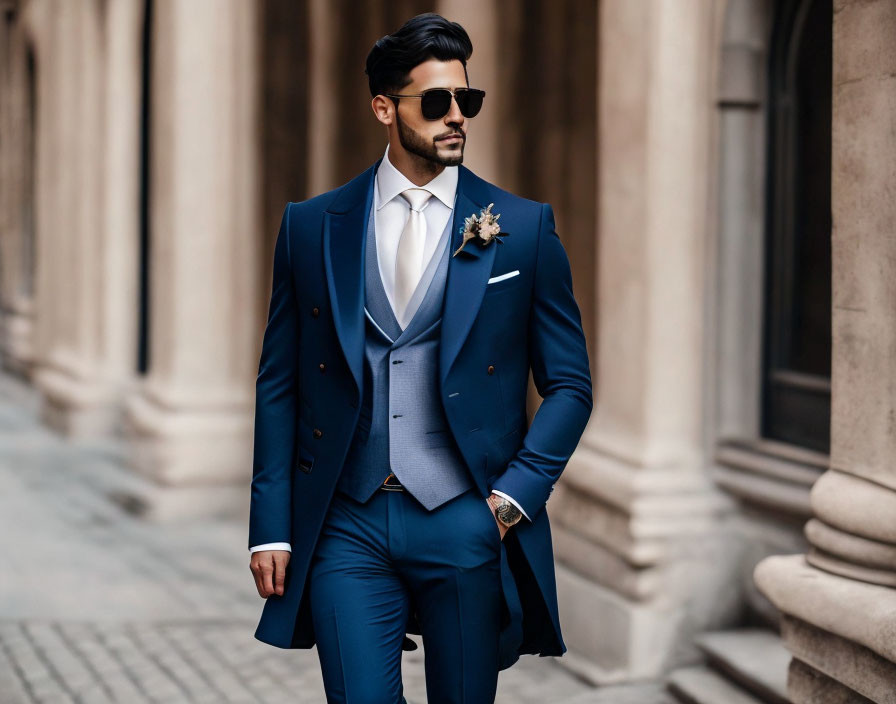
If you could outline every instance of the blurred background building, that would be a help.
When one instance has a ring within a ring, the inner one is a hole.
[[[373,116],[363,65],[372,43],[418,12],[435,11],[461,23],[473,38],[470,84],[487,90],[485,109],[470,125],[465,165],[503,188],[553,205],[590,344],[596,403],[591,421],[550,502],[567,667],[598,684],[664,677],[683,702],[895,702],[896,673],[896,0],[0,0],[0,352],[3,368],[38,389],[45,424],[74,439],[114,438],[126,447],[131,468],[151,483],[132,503],[151,521],[200,512],[245,518],[251,469],[254,382],[269,298],[273,244],[283,207],[342,184],[380,158],[386,135]]]

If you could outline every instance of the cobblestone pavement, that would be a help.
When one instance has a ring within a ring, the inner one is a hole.
[[[281,650],[255,640],[253,634],[262,606],[249,571],[245,521],[216,519],[157,524],[132,516],[115,497],[129,494],[142,480],[126,467],[118,444],[88,446],[63,440],[39,423],[37,398],[29,387],[0,373],[0,704],[82,702],[86,704],[109,702],[265,702],[325,703],[316,650]],[[524,656],[516,665],[500,674],[498,704],[585,704],[597,702],[663,704],[668,701],[656,685],[598,690],[577,679],[552,658]],[[421,649],[403,655],[405,692],[410,704],[426,702]]]

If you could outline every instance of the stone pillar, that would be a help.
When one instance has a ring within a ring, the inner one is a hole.
[[[103,371],[116,399],[116,413],[120,416],[122,398],[136,381],[139,291],[139,261],[141,174],[141,121],[142,115],[144,0],[110,0],[105,4],[103,65],[105,73],[105,91],[102,106],[105,120],[103,158],[99,160],[104,198],[100,212],[101,260],[99,264],[96,299],[102,322],[101,356],[103,360]]]
[[[111,400],[103,378],[100,264],[102,260],[101,239],[102,108],[103,82],[101,23],[97,5],[80,3],[46,4],[42,17],[51,40],[38,45],[39,110],[37,232],[37,338],[35,384],[43,396],[42,416],[47,424],[71,436],[103,434],[112,422]]]
[[[308,121],[307,182],[308,194],[298,194],[293,200],[304,200],[329,190],[339,185],[335,155],[339,149],[338,111],[340,107],[337,93],[333,88],[338,82],[336,53],[338,49],[339,24],[331,0],[309,0],[309,24],[312,29],[309,33],[309,95],[314,96],[309,107]],[[372,114],[365,114],[364,118],[374,119]]]
[[[449,20],[460,23],[469,35],[474,49],[471,58],[466,64],[471,87],[483,89],[486,93],[482,111],[468,123],[468,134],[464,156],[464,165],[481,177],[492,182],[501,182],[501,175],[498,163],[499,128],[498,124],[499,112],[498,108],[504,96],[498,77],[498,60],[501,24],[498,20],[496,0],[439,0],[435,11]]]
[[[599,16],[598,139],[597,365],[595,371],[595,413],[549,504],[556,553],[560,562],[557,574],[562,627],[569,652],[559,661],[599,684],[657,676],[674,665],[699,659],[690,639],[695,632],[734,621],[738,606],[732,567],[737,558],[718,517],[732,506],[709,480],[703,442],[705,240],[711,213],[710,152],[717,65],[718,5],[710,0],[647,3],[610,0],[601,3]]]
[[[97,437],[119,431],[122,389],[130,382],[135,365],[134,339],[137,215],[136,205],[139,180],[140,4],[116,0],[102,7],[93,3],[49,3],[38,0],[28,4],[35,22],[38,91],[37,180],[35,217],[37,225],[36,360],[35,384],[43,395],[43,418],[49,425],[73,437]]]
[[[33,295],[34,200],[33,127],[34,123],[33,80],[28,61],[31,44],[27,36],[24,18],[14,4],[0,4],[0,10],[9,19],[0,25],[0,45],[6,48],[0,58],[0,150],[0,355],[3,367],[26,377],[30,375],[32,361]]]
[[[258,5],[237,0],[158,0],[154,3],[152,37],[149,289],[149,371],[128,404],[127,420],[135,467],[168,491],[149,491],[143,498],[150,516],[190,515],[248,509],[247,488],[251,474],[253,383],[257,371],[259,258],[265,237],[260,224],[257,33]]]
[[[758,587],[784,615],[781,629],[785,644],[792,653],[787,694],[794,704],[835,701],[891,701],[896,687],[896,536],[896,304],[896,202],[892,196],[896,173],[896,54],[892,49],[896,29],[896,0],[835,1],[834,26],[832,157],[833,260],[831,468],[813,485],[810,498],[813,515],[804,528],[810,544],[808,555],[770,556],[757,565],[754,574]]]
[[[308,105],[309,117],[308,194],[309,198],[343,184],[367,168],[383,154],[387,141],[387,130],[376,119],[372,111],[367,77],[364,73],[366,58],[375,41],[386,34],[394,32],[411,17],[434,9],[432,0],[308,0],[310,94],[313,98]]]

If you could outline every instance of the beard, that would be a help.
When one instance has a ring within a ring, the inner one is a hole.
[[[463,147],[465,143],[465,136],[461,144],[461,153],[456,156],[440,156],[435,143],[415,131],[404,123],[398,115],[396,110],[396,121],[398,130],[399,140],[402,146],[407,152],[411,153],[432,164],[434,168],[438,165],[443,166],[455,166],[461,164],[463,160]]]

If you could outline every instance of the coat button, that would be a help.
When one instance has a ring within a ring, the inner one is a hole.
[[[493,365],[489,365],[487,369],[487,373],[491,376],[494,372],[495,368]]]
[[[322,431],[318,428],[314,428],[312,432],[314,437],[319,439],[322,435]]]
[[[311,315],[314,317],[318,317],[319,315],[319,308],[315,306],[316,307],[313,307],[311,311]]]
[[[325,365],[324,363],[320,363],[319,366],[320,371],[323,372],[325,371]]]

